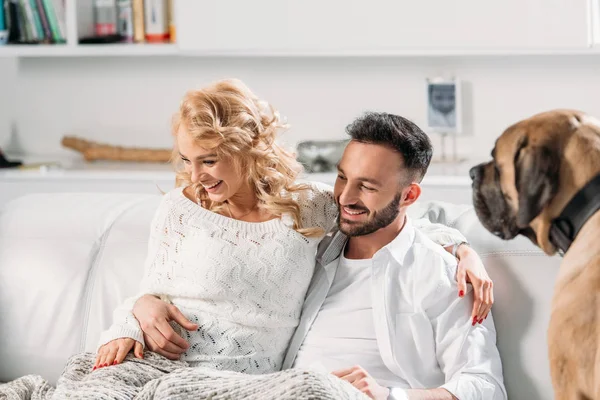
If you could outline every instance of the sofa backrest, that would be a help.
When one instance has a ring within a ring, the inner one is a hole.
[[[0,209],[0,361],[0,381],[7,381],[26,374],[39,374],[55,383],[68,357],[82,351],[95,351],[100,332],[110,325],[114,308],[126,298],[136,293],[142,276],[150,222],[161,197],[153,195],[127,194],[60,193],[56,194],[32,194],[14,200]],[[470,206],[436,203],[434,208],[425,203],[411,209],[418,215],[428,208],[430,217],[460,230],[481,255],[495,283],[495,303],[493,312],[509,398],[539,400],[552,398],[546,343],[546,328],[548,324],[552,292],[560,258],[547,256],[523,237],[507,242],[497,239],[483,228]]]
[[[136,290],[143,271],[142,265],[149,235],[149,222],[161,198],[151,195],[91,194],[62,194],[35,194],[23,196],[8,203],[0,209],[0,344],[0,381],[7,381],[22,375],[36,373],[55,383],[67,359],[72,355],[85,350],[92,351],[102,329],[110,323],[112,311],[117,304]]]
[[[471,208],[454,221],[449,221],[448,225],[455,227],[464,234],[481,256],[486,267],[494,283],[494,293],[495,301],[492,311],[497,332],[497,341],[502,360],[505,383],[509,399],[545,400],[554,398],[550,375],[547,347],[547,327],[549,323],[554,284],[562,258],[558,256],[549,257],[524,237],[518,237],[510,241],[504,241],[494,236],[485,230],[477,218],[474,210]],[[445,209],[453,207],[448,205]]]

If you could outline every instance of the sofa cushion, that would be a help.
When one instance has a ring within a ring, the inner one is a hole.
[[[24,196],[5,205],[0,212],[0,333],[0,381],[6,381],[25,374],[36,373],[55,381],[69,356],[92,347],[90,341],[97,340],[99,327],[108,323],[109,311],[103,312],[102,308],[111,309],[122,299],[121,284],[131,286],[139,280],[148,235],[150,218],[159,201],[158,196],[146,195],[97,194],[37,194]],[[119,251],[124,256],[114,261]],[[129,222],[131,229],[125,228]]]

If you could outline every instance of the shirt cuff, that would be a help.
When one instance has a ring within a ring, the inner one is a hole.
[[[493,400],[498,398],[496,395],[496,386],[485,379],[473,376],[467,376],[463,374],[449,381],[440,387],[446,390],[458,399],[488,399]]]

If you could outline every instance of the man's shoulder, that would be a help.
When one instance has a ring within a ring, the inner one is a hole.
[[[442,263],[456,264],[456,258],[449,253],[440,245],[431,240],[427,235],[422,232],[417,228],[414,228],[415,232],[415,238],[413,244],[413,249],[418,252],[422,255],[438,260]]]
[[[452,286],[456,281],[457,259],[440,245],[434,242],[416,228],[415,237],[412,249],[414,253],[414,262],[418,263],[418,269],[425,275],[433,279],[437,278],[443,286]]]

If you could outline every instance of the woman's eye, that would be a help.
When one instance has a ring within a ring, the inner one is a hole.
[[[215,164],[216,162],[217,161],[209,160],[205,160],[203,163],[208,166],[211,166]]]
[[[188,159],[182,158],[181,158],[184,163],[188,164],[190,161]]]
[[[373,191],[376,189],[366,186],[363,185],[362,187],[366,190],[369,191]]]
[[[341,180],[345,180],[346,179],[343,175],[339,174],[338,173],[337,178]]]

